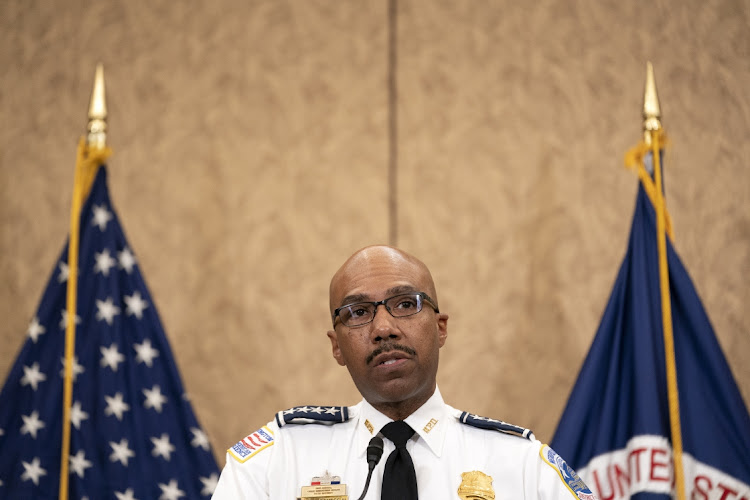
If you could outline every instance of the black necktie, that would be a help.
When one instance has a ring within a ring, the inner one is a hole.
[[[383,478],[381,500],[418,500],[416,475],[412,459],[406,448],[406,443],[415,431],[403,421],[395,421],[385,425],[380,432],[395,444],[396,448],[389,456],[386,462]]]

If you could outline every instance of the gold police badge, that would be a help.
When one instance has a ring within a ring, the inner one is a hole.
[[[462,481],[458,489],[458,495],[463,500],[495,500],[495,493],[492,487],[492,477],[480,471],[472,471],[470,472],[465,472],[461,474]]]

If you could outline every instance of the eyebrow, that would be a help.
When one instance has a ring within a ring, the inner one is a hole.
[[[410,285],[400,285],[398,286],[387,289],[385,294],[387,298],[405,293],[417,292],[418,290],[414,287]],[[366,302],[370,301],[371,296],[364,294],[355,294],[353,295],[349,295],[343,298],[341,302],[341,307],[360,302]]]

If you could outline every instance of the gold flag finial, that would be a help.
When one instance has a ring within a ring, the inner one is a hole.
[[[90,148],[99,149],[104,149],[106,145],[107,114],[105,92],[105,87],[103,71],[103,67],[101,63],[98,63],[96,69],[94,86],[92,93],[88,116],[89,120],[88,127],[87,143]]]
[[[644,94],[643,117],[643,125],[644,137],[646,144],[650,145],[653,132],[662,128],[661,121],[661,114],[659,100],[655,82],[654,73],[652,64],[649,60],[647,63],[647,74]]]

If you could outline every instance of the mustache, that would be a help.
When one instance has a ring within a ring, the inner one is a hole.
[[[370,364],[373,360],[376,357],[383,353],[388,352],[395,350],[401,351],[406,353],[412,356],[416,356],[416,351],[413,349],[407,346],[393,342],[387,342],[382,344],[368,355],[366,359],[366,364]]]

